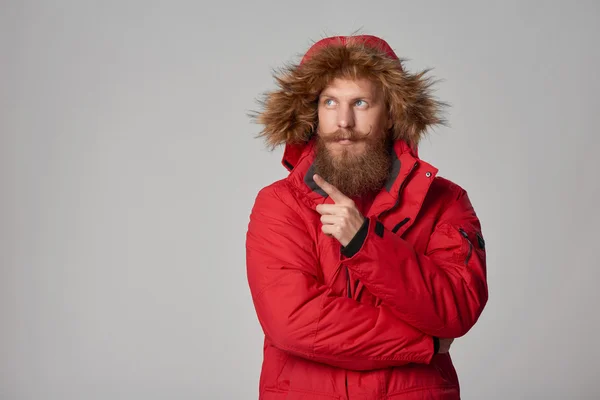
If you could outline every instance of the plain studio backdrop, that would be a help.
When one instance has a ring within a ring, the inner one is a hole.
[[[262,335],[248,289],[245,266],[245,236],[250,210],[259,189],[287,175],[281,161],[282,147],[270,153],[256,136],[260,129],[245,114],[257,108],[256,98],[275,87],[271,70],[295,61],[313,42],[325,36],[357,32],[384,37],[413,72],[429,67],[437,80],[435,96],[451,104],[446,114],[451,126],[434,129],[422,144],[419,155],[468,191],[482,222],[488,250],[489,303],[476,326],[451,347],[465,399],[599,399],[599,262],[600,190],[598,148],[600,7],[598,2],[482,1],[292,2],[59,1],[0,1],[0,398],[8,400],[135,399],[256,399],[262,355]]]

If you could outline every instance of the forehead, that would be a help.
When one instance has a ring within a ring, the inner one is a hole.
[[[380,96],[380,91],[378,85],[366,78],[352,79],[340,78],[336,78],[321,92],[321,96],[329,96],[342,98],[347,97],[370,97],[374,98]]]

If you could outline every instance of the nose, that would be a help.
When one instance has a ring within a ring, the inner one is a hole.
[[[339,128],[349,128],[354,126],[354,119],[353,110],[347,105],[343,105],[338,108],[338,112],[337,117],[338,119],[337,123]]]

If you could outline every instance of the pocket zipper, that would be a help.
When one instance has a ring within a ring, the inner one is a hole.
[[[469,245],[469,250],[465,261],[465,265],[468,265],[469,262],[472,254],[473,246],[469,238],[467,233],[461,228],[459,228],[459,231],[461,234],[467,241]]]

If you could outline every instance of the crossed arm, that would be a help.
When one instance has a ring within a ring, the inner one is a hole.
[[[373,218],[361,220],[360,233],[345,232],[350,239],[343,240],[347,256],[344,264],[353,270],[371,292],[382,299],[382,304],[374,306],[336,295],[320,280],[314,246],[298,213],[282,200],[273,186],[260,192],[252,211],[246,240],[248,280],[258,318],[265,334],[277,347],[302,357],[340,367],[357,370],[367,370],[414,363],[429,363],[434,353],[434,337],[457,337],[465,333],[475,322],[487,298],[483,254],[472,249],[470,242],[460,232],[475,229],[475,220],[469,219],[459,223],[458,218],[440,225],[432,237],[427,254],[418,255],[409,244],[384,228],[382,237],[380,222]],[[463,200],[455,206],[471,215]],[[334,236],[342,230],[332,229],[330,235]]]

